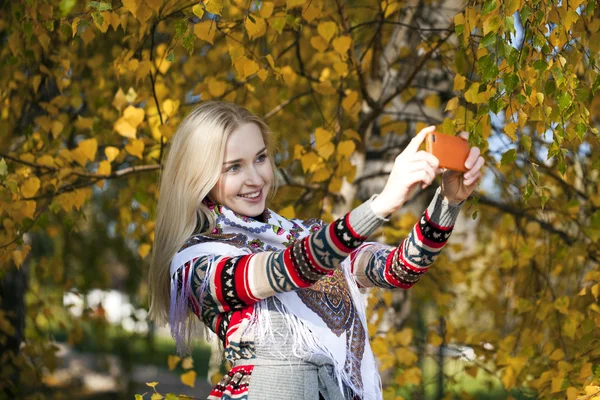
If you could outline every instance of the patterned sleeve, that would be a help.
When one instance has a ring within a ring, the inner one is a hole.
[[[364,203],[349,213],[330,224],[293,243],[283,250],[232,256],[211,256],[203,255],[187,262],[175,272],[172,278],[179,288],[176,292],[180,293],[184,282],[189,282],[189,306],[199,316],[205,313],[206,304],[216,313],[239,310],[260,300],[282,292],[290,291],[311,286],[318,280],[332,271],[354,250],[360,246],[374,230],[384,222],[373,214],[368,203]],[[209,317],[212,327],[217,323]]]
[[[456,205],[449,204],[442,196],[439,187],[432,201],[406,238],[396,247],[371,242],[363,244],[352,255],[351,268],[357,282],[361,287],[410,288],[423,276],[445,246],[450,236],[462,204]]]

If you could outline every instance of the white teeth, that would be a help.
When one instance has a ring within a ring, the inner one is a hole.
[[[239,195],[240,197],[251,198],[255,198],[259,196],[260,195],[260,191],[258,191],[253,194],[245,195]]]

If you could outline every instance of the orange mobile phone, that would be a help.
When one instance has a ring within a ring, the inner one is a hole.
[[[427,134],[426,139],[426,151],[438,158],[440,167],[457,171],[466,172],[467,170],[464,164],[470,152],[468,141],[460,137],[448,135],[438,132],[432,132]]]

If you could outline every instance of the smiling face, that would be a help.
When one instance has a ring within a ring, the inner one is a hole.
[[[233,131],[228,138],[220,177],[217,183],[209,193],[209,199],[215,203],[224,205],[243,216],[255,217],[263,213],[266,207],[266,199],[274,179],[272,166],[268,158],[267,150],[259,127],[253,123],[248,123]]]

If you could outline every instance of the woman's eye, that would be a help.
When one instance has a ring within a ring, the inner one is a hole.
[[[260,162],[264,161],[267,157],[267,155],[265,154],[263,154],[259,156],[257,160]]]
[[[237,171],[240,167],[240,165],[239,164],[235,164],[233,165],[227,169],[227,172],[233,171],[233,172]]]

